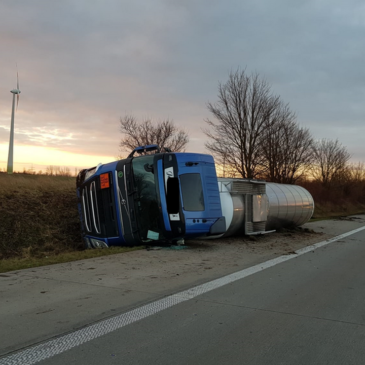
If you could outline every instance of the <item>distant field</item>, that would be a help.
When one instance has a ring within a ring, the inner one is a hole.
[[[17,174],[9,175],[0,172],[0,259],[18,258],[23,260],[29,258],[38,259],[55,257],[61,254],[80,252],[84,249],[81,238],[79,221],[74,177]],[[325,202],[316,203],[314,217],[319,218],[359,213],[364,211],[364,206],[352,203],[347,203],[344,199],[340,202],[333,203]]]

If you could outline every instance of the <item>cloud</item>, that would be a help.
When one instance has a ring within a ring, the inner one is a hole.
[[[74,1],[69,0],[55,3],[44,0],[27,1],[22,0],[15,2],[3,2],[0,17],[0,47],[7,50],[0,53],[0,143],[7,143],[11,109],[11,90],[16,84],[15,61],[19,68],[21,99],[16,118],[16,137],[19,144],[39,146],[47,146],[74,153],[117,155],[119,147],[119,117],[130,113],[141,119],[148,117],[158,120],[168,117],[191,133],[190,150],[203,152],[205,136],[201,131],[205,118],[210,117],[205,103],[216,100],[218,83],[227,80],[228,73],[238,67],[257,72],[271,82],[273,92],[279,94],[297,113],[299,123],[310,128],[316,138],[337,138],[365,160],[365,154],[355,129],[361,127],[364,119],[365,75],[364,67],[365,9],[362,1],[308,1],[300,3],[287,0],[269,1],[169,1]]]

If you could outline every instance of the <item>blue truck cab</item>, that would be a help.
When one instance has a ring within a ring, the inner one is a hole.
[[[78,204],[83,238],[87,247],[132,246],[163,242],[170,243],[178,240],[224,233],[226,229],[225,219],[222,215],[217,179],[213,157],[209,155],[192,153],[176,153],[166,150],[162,153],[157,145],[139,146],[125,159],[80,171],[76,181]],[[152,154],[134,155],[147,152],[156,152]]]

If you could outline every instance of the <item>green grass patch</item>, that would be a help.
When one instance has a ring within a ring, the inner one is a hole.
[[[66,252],[61,253],[52,256],[36,257],[9,258],[0,260],[0,273],[43,266],[56,264],[87,259],[94,258],[116,254],[124,253],[144,248],[143,246],[141,247],[113,247],[106,249],[91,249],[82,251]]]

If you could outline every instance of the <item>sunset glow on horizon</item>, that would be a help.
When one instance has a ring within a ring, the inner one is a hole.
[[[352,157],[351,162],[365,162],[365,151],[363,139],[365,132],[365,91],[363,81],[365,77],[363,40],[365,36],[365,7],[358,1],[339,2],[330,0],[305,2],[300,4],[281,0],[276,1],[250,2],[233,1],[212,3],[207,0],[187,3],[138,0],[132,2],[111,0],[101,3],[82,0],[75,2],[51,2],[44,0],[32,1],[1,2],[0,17],[0,86],[0,169],[6,169],[7,164],[12,101],[11,90],[17,87],[17,71],[19,75],[20,102],[15,114],[14,159],[14,171],[26,169],[44,170],[48,165],[86,168],[115,160],[120,153],[119,144],[123,136],[120,131],[120,118],[132,114],[139,122],[149,118],[154,121],[169,120],[189,134],[188,152],[208,153],[204,146],[208,139],[203,130],[209,126],[204,121],[214,119],[206,105],[217,102],[219,84],[226,82],[231,70],[244,69],[249,73],[256,72],[268,82],[274,95],[278,95],[296,115],[299,126],[309,129],[315,140],[322,139],[339,140],[348,150]]]
[[[58,150],[54,148],[35,146],[16,146],[14,154],[15,155],[14,162],[14,172],[21,172],[32,169],[36,172],[41,170],[45,173],[47,166],[52,166],[69,167],[73,174],[75,168],[78,169],[90,168],[100,163],[108,163],[116,160],[118,156],[109,156],[87,155],[67,152]],[[4,144],[0,144],[0,156],[7,156],[8,150],[8,145]],[[0,169],[6,171],[7,161],[0,161]]]

